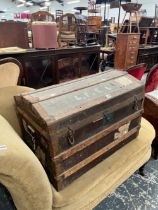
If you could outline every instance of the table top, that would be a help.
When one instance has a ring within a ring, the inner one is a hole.
[[[2,53],[0,50],[0,56],[3,55],[9,55],[24,54],[39,53],[45,53],[58,54],[61,52],[70,53],[70,51],[84,51],[98,49],[100,48],[100,45],[95,45],[91,46],[83,46],[85,47],[79,46],[73,46],[64,48],[50,49],[34,49],[36,48],[19,50],[10,50],[9,52],[7,49],[5,53],[4,49]]]
[[[156,105],[158,108],[158,89],[157,89],[153,91],[145,94],[145,96],[148,100],[150,103],[150,101]]]
[[[158,100],[158,89],[155,90],[146,94],[146,96],[150,96],[153,97]]]
[[[87,10],[89,8],[87,7],[76,7],[73,9],[78,10]]]

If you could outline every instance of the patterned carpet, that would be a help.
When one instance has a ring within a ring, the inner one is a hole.
[[[145,167],[145,177],[140,176],[137,172],[134,174],[114,192],[101,202],[94,210],[158,210],[158,160],[155,160],[151,159]],[[0,210],[16,210],[9,194],[6,189],[2,186],[0,186]]]
[[[114,192],[101,202],[94,210],[158,210],[158,160],[153,160],[153,159],[149,161],[149,162],[145,167],[145,177],[140,176],[137,172],[134,174]]]

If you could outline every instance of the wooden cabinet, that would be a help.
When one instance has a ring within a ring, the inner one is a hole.
[[[126,33],[121,33],[117,35],[116,47],[115,58],[115,67],[116,69],[125,70],[134,65],[136,65],[138,52],[139,47],[140,35],[141,34],[135,33],[128,34]]]
[[[11,57],[15,58],[20,61],[23,67],[24,73],[24,78],[23,78],[25,86],[32,87],[36,89],[48,86],[54,84],[60,83],[81,77],[93,74],[99,72],[100,54],[100,45],[92,45],[94,46],[78,47],[80,46],[73,47],[53,49],[47,49],[43,50],[33,49],[26,50],[25,52],[10,52],[4,54],[0,52],[0,59],[2,58]]]
[[[11,47],[19,47],[28,49],[29,48],[29,44],[27,32],[27,23],[23,22],[19,22],[10,21],[6,22],[0,22],[0,48]]]

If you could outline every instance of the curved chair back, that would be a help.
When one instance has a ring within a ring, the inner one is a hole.
[[[146,70],[147,66],[147,64],[143,63],[130,67],[127,71],[128,73],[133,76],[139,80],[141,80],[143,75]]]
[[[54,15],[46,11],[37,11],[39,12],[32,13],[31,18],[31,22],[36,21],[54,21],[55,19],[54,20]]]
[[[4,58],[6,59],[1,59],[0,62],[0,88],[10,86],[14,86],[18,84],[20,84],[23,71],[21,63],[17,60],[13,58]]]
[[[148,92],[150,92],[156,89],[157,87],[158,89],[158,64],[157,64],[153,66],[150,70],[147,77],[145,86],[145,90],[146,94]]]

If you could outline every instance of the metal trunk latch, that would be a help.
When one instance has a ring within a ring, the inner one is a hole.
[[[113,120],[113,114],[111,113],[107,113],[109,114],[104,113],[103,116],[103,125],[105,125],[112,122]]]
[[[71,146],[75,144],[74,131],[70,128],[68,128],[67,134],[66,139],[67,137],[68,142]]]

